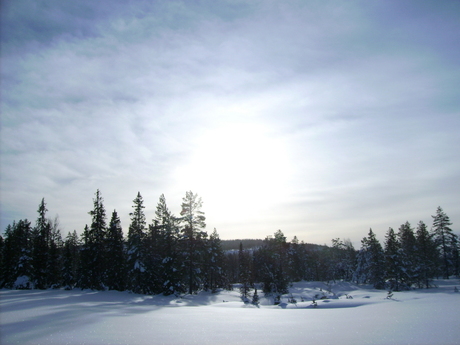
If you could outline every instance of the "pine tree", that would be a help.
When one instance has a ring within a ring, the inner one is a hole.
[[[130,213],[131,221],[129,228],[127,244],[127,264],[128,284],[130,291],[137,293],[145,293],[148,289],[146,288],[145,267],[145,259],[144,244],[146,228],[146,220],[144,212],[143,199],[139,191],[134,201],[134,212]]]
[[[432,216],[433,220],[433,224],[432,231],[433,231],[435,240],[440,250],[441,255],[442,259],[442,270],[444,279],[449,279],[450,274],[453,272],[453,263],[452,259],[453,257],[452,253],[455,249],[455,235],[452,230],[449,226],[452,225],[449,218],[442,209],[441,207],[438,207],[435,216]]]
[[[186,277],[188,286],[188,293],[191,294],[199,289],[202,281],[202,274],[203,252],[205,248],[204,244],[207,239],[207,232],[200,230],[206,228],[204,212],[201,211],[202,201],[200,197],[189,190],[183,200],[181,214],[182,218],[181,219],[183,224],[181,241],[182,243]]]
[[[124,291],[126,287],[126,262],[124,246],[123,233],[120,219],[115,209],[111,217],[107,231],[106,240],[107,259],[106,276],[106,285],[109,290],[113,290]]]

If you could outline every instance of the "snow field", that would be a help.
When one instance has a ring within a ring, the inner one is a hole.
[[[297,282],[290,290],[297,303],[288,303],[288,295],[284,295],[280,306],[274,306],[272,298],[265,298],[259,290],[260,307],[242,303],[238,291],[221,291],[215,294],[204,292],[179,298],[172,296],[147,296],[114,291],[16,290],[0,290],[0,343],[5,345],[12,344],[230,344],[458,344],[460,338],[459,321],[460,293],[454,291],[455,286],[460,287],[460,281],[456,280],[438,280],[438,288],[393,293],[393,299],[387,299],[387,291],[341,282],[329,286],[319,282]],[[317,308],[312,307],[312,298],[324,295],[327,299],[317,299]],[[354,298],[346,299],[346,293]]]

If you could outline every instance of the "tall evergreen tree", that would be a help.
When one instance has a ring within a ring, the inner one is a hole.
[[[89,230],[87,247],[91,268],[90,273],[88,278],[89,282],[89,288],[95,290],[105,290],[106,286],[105,282],[106,278],[106,234],[107,230],[106,221],[106,212],[103,203],[103,199],[99,190],[97,190],[95,194],[96,196],[93,200],[94,209],[89,212],[92,217],[92,222]]]
[[[368,279],[368,252],[367,248],[368,246],[367,242],[368,242],[365,236],[361,241],[361,246],[357,253],[356,262],[356,267],[355,271],[353,275],[353,281],[359,284],[367,283]]]
[[[31,223],[26,219],[24,220],[20,220],[8,226],[5,232],[4,249],[3,255],[4,257],[2,270],[2,287],[23,289],[26,288],[33,288],[33,284],[32,275],[33,271],[32,262],[32,232]]]
[[[106,276],[106,285],[109,290],[113,290],[124,291],[126,287],[126,262],[124,246],[123,233],[120,219],[115,209],[111,217],[107,231],[106,240],[107,259]]]
[[[460,277],[460,244],[458,236],[455,233],[452,238],[452,246],[451,255],[452,257],[453,275]]]
[[[353,276],[353,273],[356,267],[356,257],[357,253],[350,239],[344,239],[343,244],[345,252],[344,265],[346,270],[344,279],[347,281],[351,281]]]
[[[274,233],[274,238],[267,237],[263,246],[256,253],[257,273],[262,284],[264,293],[269,295],[273,295],[275,299],[275,303],[279,302],[280,298],[282,294],[288,293],[288,287],[290,282],[288,273],[286,269],[288,261],[288,245],[286,242],[286,238],[280,229]]]
[[[81,236],[81,244],[79,256],[80,258],[80,263],[78,275],[78,279],[77,286],[83,289],[87,289],[91,288],[90,277],[93,275],[92,270],[93,269],[92,264],[92,260],[93,260],[90,248],[90,228],[86,224],[84,230]]]
[[[382,247],[380,243],[371,229],[368,236],[369,242],[369,248],[371,256],[370,257],[370,283],[373,284],[375,288],[380,289],[384,288],[384,255]]]
[[[59,217],[57,215],[54,220],[50,220],[51,228],[51,235],[49,243],[49,251],[47,269],[48,274],[49,286],[53,288],[57,288],[61,287],[62,283],[62,260],[63,244],[60,227]]]
[[[215,228],[211,234],[207,243],[204,260],[204,264],[205,276],[204,286],[205,290],[211,290],[212,292],[216,292],[218,288],[222,288],[226,285],[226,281],[225,274],[223,270],[223,251],[221,245],[221,241],[218,234]]]
[[[144,293],[148,290],[146,286],[145,268],[145,259],[144,242],[146,234],[146,220],[144,212],[143,199],[139,191],[133,204],[134,211],[130,213],[131,221],[129,228],[127,244],[127,264],[128,284],[130,291],[137,293]]]
[[[406,289],[410,288],[412,284],[416,283],[416,270],[415,272],[416,264],[416,241],[414,233],[412,227],[408,221],[400,226],[397,236],[400,244],[400,253],[402,274],[401,277],[404,284],[404,288]]]
[[[205,231],[201,231],[206,227],[204,212],[201,211],[202,205],[202,199],[191,191],[188,191],[183,199],[181,213],[183,226],[182,229],[182,236],[181,240],[183,249],[185,268],[185,273],[188,285],[188,293],[191,294],[199,289],[202,281],[202,266],[202,262],[204,247],[205,249],[204,242],[206,241],[207,235]]]
[[[46,217],[47,210],[45,201],[43,197],[37,212],[39,215],[37,219],[36,224],[33,230],[33,249],[32,251],[33,279],[35,287],[39,289],[45,289],[49,287],[49,260],[51,237],[51,225],[49,221]]]
[[[3,285],[3,283],[4,277],[3,279],[4,271],[4,240],[2,236],[0,234],[0,289]]]
[[[143,251],[145,254],[144,260],[145,272],[144,274],[146,283],[146,293],[155,294],[163,292],[163,251],[161,237],[162,235],[160,227],[155,220],[154,223],[149,225],[146,235],[143,242]]]
[[[307,253],[305,249],[305,245],[303,243],[299,243],[299,241],[295,235],[289,246],[288,251],[288,272],[290,281],[301,281],[302,279],[306,279],[307,265]]]
[[[251,287],[253,286],[252,265],[252,255],[246,250],[244,250],[242,241],[241,241],[238,254],[239,268],[238,270],[239,274],[239,281],[241,285],[240,291],[243,298],[247,298]]]
[[[332,247],[328,251],[328,269],[326,270],[329,274],[328,275],[328,279],[339,280],[351,280],[355,267],[356,254],[353,245],[349,239],[346,239],[343,241],[339,238],[332,240]]]
[[[64,242],[63,260],[62,271],[62,283],[63,287],[67,290],[71,290],[75,287],[78,281],[79,265],[79,241],[78,236],[75,230],[73,232],[69,232]]]
[[[2,264],[0,267],[0,288],[7,287],[11,287],[14,273],[13,269],[15,260],[15,246],[13,232],[14,227],[17,225],[13,221],[13,225],[9,224],[7,226],[4,233],[5,237],[3,241],[3,245],[2,258],[3,256]]]
[[[383,249],[371,228],[367,238],[363,238],[361,248],[358,254],[358,260],[357,271],[355,275],[355,280],[360,283],[370,283],[377,289],[383,289],[385,286],[385,273],[384,269],[385,265],[385,259]]]
[[[389,282],[389,289],[396,291],[400,291],[403,272],[402,260],[401,255],[401,247],[396,234],[391,226],[386,234],[385,241],[385,246],[384,250],[385,258],[385,275]]]
[[[439,206],[436,211],[436,215],[432,216],[433,220],[433,224],[432,231],[433,231],[435,240],[440,250],[441,255],[442,259],[442,270],[444,279],[449,279],[450,274],[453,272],[453,266],[452,253],[455,247],[454,245],[455,241],[455,235],[452,230],[449,226],[452,225],[449,218],[446,214]]]
[[[428,288],[431,287],[431,283],[436,274],[437,266],[437,262],[439,255],[436,243],[434,240],[433,235],[428,230],[426,225],[422,220],[418,224],[416,231],[416,261],[417,283],[419,287],[424,287]]]
[[[178,249],[179,233],[178,221],[168,208],[164,195],[162,194],[159,199],[156,209],[154,223],[151,227],[155,228],[157,239],[156,241],[157,245],[156,250],[161,260],[160,264],[156,268],[156,274],[160,283],[160,292],[166,295],[175,293],[176,294],[184,292],[183,273],[182,263],[179,256],[179,247]]]

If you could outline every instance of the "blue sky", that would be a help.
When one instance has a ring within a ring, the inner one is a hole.
[[[186,191],[191,190],[202,197],[209,232],[215,227],[222,238],[263,238],[280,228],[290,240],[294,236],[311,243],[329,243],[332,238],[350,238],[357,246],[371,227],[382,240],[389,226],[396,228],[408,220],[414,227],[420,219],[430,225],[437,206],[443,207],[457,231],[460,220],[460,23],[459,1],[205,1],[82,1],[76,2],[16,0],[2,4],[1,133],[1,228],[20,218],[36,219],[38,204],[44,196],[51,218],[58,213],[64,236],[69,231],[81,232],[88,222],[94,194],[100,188],[108,215],[116,208],[127,233],[132,202],[139,190],[144,198],[147,218],[151,220],[160,195],[164,193],[169,207],[177,214]]]

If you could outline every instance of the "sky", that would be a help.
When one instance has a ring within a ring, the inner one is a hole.
[[[58,215],[63,236],[76,229],[79,234],[90,223],[95,191],[100,190],[108,216],[116,209],[127,235],[133,201],[139,191],[143,197],[147,221],[151,224],[160,195],[164,193],[169,208],[178,216],[183,196],[190,190],[202,198],[208,233],[215,228],[222,239],[264,238],[280,228],[290,241],[294,236],[308,243],[330,244],[332,238],[349,238],[358,248],[371,227],[381,241],[389,227],[396,229],[408,220],[414,228],[421,219],[430,227],[438,205],[442,207],[459,234],[460,206],[460,2],[455,0],[435,1],[276,1],[272,0],[116,1],[5,0],[1,12],[1,212],[1,231],[15,220],[27,218],[35,223],[39,203],[44,197],[50,218]]]

